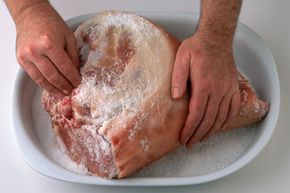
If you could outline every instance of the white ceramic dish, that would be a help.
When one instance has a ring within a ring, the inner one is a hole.
[[[218,179],[228,175],[240,169],[252,160],[259,154],[271,137],[276,125],[279,113],[280,103],[280,90],[278,76],[274,60],[270,51],[259,36],[245,25],[239,23],[234,42],[234,50],[236,63],[241,70],[249,77],[253,85],[261,97],[269,101],[271,105],[271,110],[264,121],[256,126],[257,131],[255,136],[247,151],[237,160],[233,163],[222,169],[205,175],[189,177],[141,177],[143,178],[134,177],[118,180],[108,180],[90,176],[84,176],[70,171],[61,167],[50,159],[48,157],[42,147],[40,142],[37,137],[33,126],[31,109],[32,99],[36,89],[36,85],[33,82],[22,69],[18,71],[14,87],[13,106],[13,121],[14,125],[13,132],[15,140],[26,162],[35,170],[47,176],[57,179],[72,182],[91,184],[114,186],[165,186],[188,185],[204,183]],[[182,39],[192,34],[199,15],[187,13],[154,13],[146,12],[141,14],[161,25],[173,34]],[[67,21],[69,26],[74,30],[81,22],[95,14],[89,14],[73,18]]]

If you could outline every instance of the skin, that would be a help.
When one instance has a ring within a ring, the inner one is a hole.
[[[80,81],[78,53],[76,45],[76,41],[72,31],[68,27],[60,16],[47,1],[41,0],[24,0],[20,1],[10,0],[6,0],[6,3],[15,22],[17,34],[16,49],[17,58],[19,63],[35,82],[44,89],[52,93],[66,95],[70,93],[74,87],[78,86]]]
[[[201,18],[196,32],[190,37],[182,42],[177,52],[172,78],[172,98],[177,99],[182,98],[185,94],[189,86],[191,95],[189,106],[189,113],[183,129],[181,131],[180,141],[190,147],[196,143],[206,139],[220,130],[225,127],[229,120],[239,112],[240,104],[240,94],[238,84],[238,72],[235,66],[232,47],[234,34],[241,5],[241,0],[202,0],[201,9]],[[186,85],[189,81],[190,85]]]
[[[182,42],[177,52],[172,77],[172,97],[177,100],[183,97],[189,88],[191,96],[189,106],[189,113],[183,129],[181,130],[180,139],[182,143],[189,147],[198,142],[206,139],[217,132],[226,125],[229,120],[238,113],[240,106],[240,97],[238,85],[238,74],[234,61],[232,48],[233,38],[241,5],[241,0],[202,0],[201,9],[201,18],[196,32],[190,37]],[[10,0],[5,0],[7,6],[12,16],[16,26],[17,33],[16,50],[18,62],[36,83],[44,89],[50,92],[63,95],[67,95],[80,83],[79,64],[76,43],[73,33],[68,27],[60,16],[46,0],[24,0],[20,1]]]

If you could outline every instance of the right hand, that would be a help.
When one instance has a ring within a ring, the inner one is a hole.
[[[206,139],[219,131],[228,124],[228,121],[238,114],[240,107],[240,94],[238,80],[238,72],[235,66],[231,43],[228,44],[223,41],[217,41],[219,37],[211,38],[199,31],[198,30],[193,36],[183,41],[178,49],[172,75],[172,97],[178,99],[184,96],[188,87],[186,83],[190,82],[190,92],[189,112],[184,127],[181,132],[181,137],[180,141],[188,147],[192,147],[195,144]],[[218,42],[208,42],[208,39],[214,39]]]
[[[76,44],[76,40],[72,32],[60,16],[51,6],[48,2],[36,4],[28,7],[20,13],[15,21],[17,33],[16,47],[17,51],[17,59],[19,63],[36,83],[41,87],[51,93],[64,95],[68,95],[74,87],[77,87],[80,82],[78,51]]]

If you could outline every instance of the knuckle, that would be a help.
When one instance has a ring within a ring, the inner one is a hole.
[[[22,66],[24,66],[25,63],[27,59],[26,60],[26,56],[23,51],[17,51],[16,56],[18,63]]]
[[[199,123],[201,119],[202,118],[191,113],[189,113],[188,117],[188,121],[186,122],[185,127],[187,131],[192,131],[196,129],[198,123]]]
[[[51,93],[57,93],[57,90],[51,86],[47,86],[46,85],[45,90]]]
[[[58,74],[52,73],[54,74],[52,74],[48,77],[47,78],[50,83],[56,87],[60,89],[70,90],[71,88],[71,87],[68,82],[67,82]]]
[[[180,61],[181,64],[187,64],[189,61],[189,54],[187,50],[182,47],[180,47],[177,52],[176,59]]]
[[[212,84],[208,81],[204,81],[203,84],[202,82],[198,88],[198,92],[203,93],[207,93],[211,90]]]
[[[242,105],[241,104],[240,100],[237,102],[236,113],[238,113]]]
[[[186,129],[183,130],[182,135],[185,137],[183,138],[187,138],[192,137],[190,136],[194,133],[194,129],[190,126],[192,125],[189,126],[189,124],[186,128]]]
[[[225,81],[220,81],[222,82],[212,82],[211,87],[212,89],[213,87],[213,92],[216,94],[224,94],[228,91],[230,87],[229,88],[229,83]]]
[[[221,125],[226,119],[226,115],[220,115],[217,119],[215,124],[217,127]]]
[[[215,89],[217,93],[225,93],[229,88],[229,84],[227,82],[223,82],[221,83],[216,85],[215,88],[217,89]]]
[[[180,47],[177,52],[177,57],[176,55],[177,59],[182,60],[185,58],[186,58],[187,53],[184,48]]]
[[[222,122],[227,118],[227,114],[226,113],[222,113],[218,116],[217,120],[218,122]]]
[[[62,70],[66,75],[66,76],[70,76],[69,77],[73,75],[73,71],[71,67],[73,66],[66,64],[63,62],[59,65]]]
[[[42,77],[37,77],[35,81],[39,86],[44,87],[45,87],[45,83],[46,83],[45,79]]]
[[[51,73],[48,77],[49,82],[53,83],[54,84],[59,84],[60,82],[58,75],[56,75],[53,73]]]
[[[177,86],[185,84],[186,86],[187,79],[187,75],[185,69],[182,69],[185,67],[180,66],[176,67],[174,70],[173,68],[172,80],[172,84],[176,85]]]
[[[77,42],[75,37],[73,33],[69,33],[71,34],[68,36],[68,39],[71,43],[76,44],[76,42]]]
[[[216,119],[211,116],[207,116],[209,117],[206,117],[203,121],[204,126],[207,127],[211,127],[213,124],[215,120]]]
[[[188,66],[188,62],[189,63],[187,59],[186,60],[186,56],[180,56],[180,55],[176,57],[175,66],[174,67],[180,70]]]
[[[177,51],[177,55],[182,55],[184,51],[185,47],[184,49],[185,45],[183,41],[178,48]]]
[[[210,102],[209,110],[210,112],[208,113],[212,114],[216,112],[215,111],[219,109],[219,105],[221,105],[222,100],[222,96],[219,92],[219,94],[214,94],[210,96],[210,99],[209,104]]]
[[[74,73],[72,72],[74,72],[71,67],[71,66],[67,64],[64,62],[59,62],[56,64],[58,69],[64,74],[64,76],[68,78],[68,77],[72,77]],[[60,61],[62,61],[61,58]]]
[[[231,104],[233,111],[232,109],[233,113],[232,113],[234,117],[237,113],[238,113],[240,109],[242,104],[241,105],[240,97],[239,96],[235,96],[237,97],[236,100],[232,100],[232,106]]]
[[[183,59],[179,58],[177,58],[177,59],[174,66],[173,71],[174,74],[177,75],[181,75],[179,76],[183,75],[184,77],[184,73],[188,71],[188,64],[187,66]]]
[[[34,57],[36,53],[36,51],[34,47],[34,45],[29,45],[25,46],[25,47],[18,50],[17,51],[16,55],[19,62],[21,63],[25,63],[25,61],[29,58]]]
[[[202,86],[199,86],[197,91],[200,95],[201,94],[209,93],[210,89],[209,86],[205,85],[201,85]]]
[[[202,108],[198,106],[199,107],[194,108],[190,108],[189,111],[189,115],[193,121],[198,121],[202,119]]]
[[[237,107],[233,107],[232,113],[228,116],[231,118],[232,118],[238,115],[240,108],[236,106]]]
[[[42,35],[40,39],[40,44],[41,48],[45,49],[46,50],[51,50],[53,46],[52,39],[50,36],[45,34],[46,35]]]
[[[36,53],[36,49],[35,49],[34,45],[29,45],[25,47],[23,51],[24,51],[25,56],[29,58],[30,57],[35,57]]]
[[[239,108],[241,104],[241,96],[239,90],[236,94],[237,99],[236,100],[236,104]]]

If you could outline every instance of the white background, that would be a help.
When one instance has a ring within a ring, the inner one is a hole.
[[[244,0],[242,11],[240,17],[240,22],[245,23],[262,36],[272,51],[276,61],[280,78],[281,90],[281,111],[277,127],[273,136],[269,143],[260,155],[253,161],[245,167],[233,174],[220,180],[202,185],[181,187],[161,188],[120,188],[92,186],[68,183],[54,180],[37,173],[25,163],[17,149],[12,137],[11,108],[14,78],[18,66],[16,62],[14,49],[15,45],[15,30],[13,22],[2,0],[0,3],[0,118],[0,193],[53,192],[53,193],[62,192],[138,192],[216,192],[255,193],[259,192],[268,193],[290,193],[290,129],[289,124],[290,116],[290,81],[289,77],[290,73],[290,14],[289,10],[290,5],[290,1],[282,0]],[[181,0],[177,1],[169,0],[148,0],[144,1],[128,0],[119,1],[107,0],[61,0],[63,1],[52,0],[51,2],[65,19],[84,13],[108,9],[114,9],[148,11],[148,10],[159,11],[175,11],[190,12],[198,10],[198,3],[195,3],[191,0]]]

